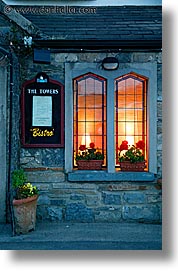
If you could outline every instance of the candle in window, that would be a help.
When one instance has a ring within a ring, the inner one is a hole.
[[[88,134],[84,135],[83,134],[81,144],[86,146],[88,148],[90,146],[91,140],[90,135]]]
[[[134,135],[133,137],[134,132],[134,128],[131,123],[126,123],[126,140],[128,141],[128,145],[132,145],[130,146],[134,145]]]
[[[130,146],[134,145],[134,137],[132,136],[126,136],[126,140],[128,141],[128,145],[132,145]]]

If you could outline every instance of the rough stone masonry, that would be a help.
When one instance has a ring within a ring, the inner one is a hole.
[[[40,188],[40,196],[38,201],[37,214],[37,218],[43,220],[59,221],[90,222],[125,222],[123,221],[157,223],[161,222],[161,186],[156,182],[162,178],[162,115],[162,81],[161,77],[162,63],[160,52],[121,52],[118,57],[115,53],[121,63],[130,62],[143,63],[148,62],[156,62],[157,64],[157,153],[157,178],[152,182],[111,182],[69,182],[68,177],[64,171],[64,148],[58,148],[54,149],[46,148],[21,148],[20,153],[20,164],[27,172],[29,180]],[[34,64],[32,59],[29,59],[26,69],[26,75],[27,79],[31,79],[40,71],[46,72],[51,78],[56,79],[64,83],[65,71],[64,73],[65,62],[101,62],[107,53],[89,53],[57,53],[51,54],[51,64]]]

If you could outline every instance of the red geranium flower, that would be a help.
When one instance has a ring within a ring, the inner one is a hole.
[[[86,146],[84,145],[80,145],[79,150],[82,151],[86,150]]]
[[[139,149],[144,150],[145,149],[145,145],[144,141],[141,140],[136,143],[136,148]]]
[[[129,141],[126,140],[122,141],[122,144],[128,144],[128,142]]]
[[[95,145],[92,141],[90,144],[90,148],[93,149],[94,149]]]
[[[128,141],[125,140],[123,141],[122,142],[119,148],[117,148],[121,151],[126,150],[128,150]]]

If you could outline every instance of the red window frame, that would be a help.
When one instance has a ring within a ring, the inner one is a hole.
[[[148,148],[147,127],[147,88],[148,78],[145,77],[134,73],[133,72],[119,77],[115,80],[115,111],[115,135],[116,155],[116,168],[119,164],[118,158],[119,156],[119,152],[118,147],[119,149],[120,144],[118,141],[118,137],[120,136],[124,136],[124,140],[127,140],[126,135],[126,130],[125,128],[125,133],[124,135],[120,135],[119,128],[119,121],[120,123],[119,116],[119,109],[122,109],[122,108],[119,108],[119,84],[123,81],[125,81],[130,78],[134,80],[133,94],[134,96],[134,106],[133,111],[137,110],[136,106],[135,105],[136,92],[135,81],[138,81],[142,83],[142,107],[140,108],[142,111],[142,121],[141,119],[142,125],[142,131],[141,135],[135,134],[135,128],[133,137],[134,139],[134,143],[135,145],[135,140],[138,135],[145,143],[145,149],[143,152],[144,156],[148,164],[148,157],[147,159],[148,152]],[[129,109],[126,105],[126,99],[125,101],[125,109],[124,107],[123,110],[125,110]],[[125,98],[127,94],[127,88],[125,84]],[[124,122],[126,126],[127,123],[126,119],[126,117]],[[138,122],[139,121],[134,119],[134,123]]]
[[[96,135],[96,131],[95,134],[90,136],[94,139],[93,141],[91,138],[91,142],[95,142],[95,137],[100,136],[102,139],[102,143],[101,148],[98,148],[102,151],[100,152],[105,155],[104,166],[106,166],[106,160],[107,156],[106,151],[106,140],[107,136],[106,129],[106,93],[107,95],[106,90],[107,83],[106,79],[98,75],[89,72],[89,73],[84,74],[77,77],[73,79],[73,84],[74,108],[73,113],[74,111],[74,129],[73,138],[74,136],[73,143],[74,153],[78,154],[79,146],[82,144],[79,144],[79,109],[83,109],[85,113],[85,122],[84,120],[85,126],[85,135],[87,134],[86,127],[86,117],[87,111],[89,111],[89,109],[87,110],[86,106],[86,102],[84,108],[79,108],[79,101],[78,103],[79,97],[79,86],[80,82],[84,80],[84,81],[91,78],[92,79],[100,82],[101,84],[102,90],[101,88],[102,104],[98,110],[101,109],[101,125],[102,123],[101,135]],[[86,100],[87,90],[86,83],[85,86],[85,102]],[[92,122],[96,125],[97,120],[95,118]],[[96,111],[97,109],[96,105],[95,106],[91,108]],[[74,167],[76,167],[75,162],[75,156],[73,156],[74,163]],[[95,89],[94,91],[94,95],[98,95]],[[96,146],[97,148],[97,143]]]

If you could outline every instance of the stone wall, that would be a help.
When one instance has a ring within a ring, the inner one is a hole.
[[[120,63],[137,62],[135,63],[157,62],[157,108],[158,112],[157,117],[157,164],[158,162],[156,181],[151,183],[141,182],[68,182],[67,176],[64,172],[64,148],[55,148],[21,148],[20,153],[20,166],[26,170],[30,181],[38,186],[40,190],[40,195],[38,200],[37,219],[64,222],[64,221],[85,222],[153,222],[161,222],[161,192],[160,185],[157,184],[157,179],[162,179],[162,82],[161,78],[162,72],[161,52],[130,52],[120,52],[115,54]],[[40,71],[46,72],[50,77],[64,83],[65,77],[65,62],[91,62],[100,63],[108,54],[103,52],[97,53],[81,52],[83,53],[51,53],[51,64],[34,64],[32,59],[28,61],[28,65],[22,73],[25,73],[23,81],[33,78]]]
[[[120,50],[116,53],[100,52],[58,53],[51,52],[51,64],[37,64],[33,63],[32,51],[30,55],[16,55],[15,52],[20,52],[17,47],[15,50],[13,46],[9,48],[10,42],[7,35],[12,26],[17,28],[17,25],[10,21],[6,16],[1,14],[0,23],[0,45],[12,54],[11,60],[7,59],[7,64],[0,64],[0,82],[4,83],[0,100],[0,106],[1,112],[0,121],[3,128],[0,138],[1,160],[5,160],[1,163],[1,175],[2,185],[0,198],[2,203],[0,209],[1,212],[0,221],[4,221],[7,213],[6,200],[6,192],[10,191],[8,179],[8,173],[20,166],[26,170],[29,181],[38,186],[40,193],[38,201],[37,218],[41,220],[46,220],[63,222],[67,221],[84,222],[161,222],[161,187],[156,181],[162,178],[162,73],[162,59],[161,52],[147,51],[138,51]],[[37,73],[42,71],[47,73],[50,77],[59,81],[64,84],[65,80],[65,63],[76,62],[101,63],[104,58],[109,55],[116,56],[120,63],[144,63],[157,62],[157,135],[157,173],[155,182],[108,182],[104,181],[96,182],[70,182],[64,171],[64,148],[30,148],[26,149],[21,147],[20,138],[21,129],[20,128],[20,99],[22,82],[35,77]],[[21,24],[24,29],[29,28],[27,22],[16,16],[15,21]],[[24,37],[23,31],[18,27],[18,35],[20,35],[20,29]],[[12,135],[9,135],[11,129]]]
[[[138,222],[157,223],[161,222],[161,190],[158,184],[139,183],[119,182],[102,182],[79,182],[68,182],[65,174],[61,171],[51,170],[44,171],[27,171],[28,180],[37,185],[40,190],[40,195],[38,200],[37,217],[40,220],[44,220],[64,222],[64,221],[79,222]]]
[[[65,78],[65,62],[76,62],[101,63],[104,58],[109,54],[105,53],[51,53],[51,64],[34,64],[32,59],[28,61],[28,66],[23,71],[25,74],[23,81],[28,80],[34,77],[38,72],[43,71],[47,73],[50,77],[59,81],[64,84]],[[125,63],[134,62],[138,63],[153,62],[157,62],[157,86],[158,84],[157,93],[157,108],[158,112],[157,117],[157,160],[158,164],[157,171],[158,178],[162,178],[162,56],[160,52],[121,52],[114,55],[118,58],[120,63]],[[48,167],[64,167],[64,149],[25,149],[21,148],[21,159],[20,161],[23,168]]]

